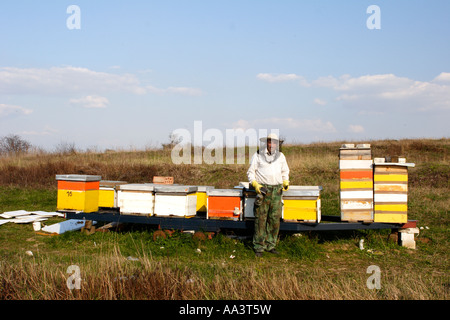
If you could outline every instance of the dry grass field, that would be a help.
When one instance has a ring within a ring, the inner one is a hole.
[[[69,232],[59,236],[43,236],[35,233],[31,225],[7,224],[0,226],[0,299],[113,300],[149,299],[156,300],[182,299],[193,300],[343,300],[448,300],[450,287],[449,268],[449,161],[450,139],[428,140],[427,139],[364,141],[371,144],[373,157],[383,157],[400,150],[408,161],[417,165],[409,171],[408,219],[418,221],[417,250],[406,249],[387,239],[390,230],[341,232],[303,233],[298,235],[282,234],[279,241],[280,256],[265,255],[262,259],[255,258],[251,246],[251,240],[246,235],[216,234],[211,240],[197,242],[189,234],[176,232],[166,239],[152,240],[153,229],[136,225],[130,225],[115,231],[86,235],[79,232]],[[169,149],[163,150],[55,153],[31,153],[0,158],[0,212],[23,209],[52,211],[56,209],[56,174],[100,174],[104,180],[121,180],[131,182],[150,182],[153,176],[173,176],[177,184],[213,185],[217,188],[231,188],[246,179],[247,164],[190,164],[176,165],[171,162]],[[339,216],[339,186],[338,153],[341,142],[282,146],[291,170],[291,185],[323,185],[322,214]],[[369,289],[367,268],[372,265],[380,267],[381,289]],[[80,288],[68,289],[71,273],[67,271],[70,266],[76,266],[80,273]],[[365,239],[365,250],[359,250],[359,239]],[[47,223],[59,222],[61,218],[54,218]]]

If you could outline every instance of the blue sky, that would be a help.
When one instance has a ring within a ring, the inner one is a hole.
[[[227,129],[276,129],[288,142],[303,143],[320,141],[450,137],[450,1],[398,1],[286,1],[191,1],[17,1],[0,2],[0,135],[17,134],[39,147],[52,151],[59,143],[74,143],[76,147],[104,149],[157,147],[169,141],[169,135],[175,130],[182,128],[194,133],[194,121],[202,121],[202,130],[215,129],[224,135]],[[380,29],[369,29],[365,22],[373,15],[366,10],[371,4],[380,7]],[[73,13],[66,10],[71,4],[80,7],[80,29],[69,29],[66,23]]]

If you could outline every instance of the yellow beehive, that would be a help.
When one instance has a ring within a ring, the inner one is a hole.
[[[99,193],[99,202],[98,206],[104,208],[117,208],[118,206],[117,195],[117,189],[118,188],[116,187],[127,183],[124,181],[114,181],[102,180],[101,182],[100,180]]]
[[[197,186],[197,190],[196,194],[197,198],[197,202],[196,211],[198,212],[202,212],[206,213],[207,211],[207,191],[210,190],[214,189],[214,186]]]
[[[56,180],[58,181],[57,204],[57,210],[63,211],[64,210],[72,210],[86,212],[86,213],[98,211],[99,195],[99,183],[102,176],[68,174],[70,175],[56,175]]]
[[[320,223],[321,217],[321,206],[320,193],[323,187],[319,186],[290,186],[288,191],[284,191],[282,196],[283,204],[282,217],[284,221],[299,221]]]
[[[383,162],[379,163],[375,162],[374,165],[374,222],[387,223],[407,223],[407,204],[408,182],[408,167],[413,167],[415,164],[407,163],[389,163]]]

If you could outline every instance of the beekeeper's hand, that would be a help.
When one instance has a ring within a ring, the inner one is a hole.
[[[286,191],[289,189],[289,182],[288,180],[284,180],[283,183],[283,190]]]
[[[255,189],[258,194],[261,194],[261,191],[262,185],[260,184],[255,180],[253,180],[251,184],[252,184],[252,185]]]

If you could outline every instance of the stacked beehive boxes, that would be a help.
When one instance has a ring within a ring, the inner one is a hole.
[[[282,199],[283,205],[282,218],[286,221],[292,221],[296,222],[299,221],[315,223],[319,223],[321,219],[321,206],[320,193],[323,187],[319,186],[290,186],[288,191],[283,191]]]
[[[236,189],[213,189],[208,191],[207,206],[207,218],[210,219],[242,220],[242,190]]]
[[[88,212],[86,213],[98,211],[99,193],[99,184],[102,176],[88,175],[68,174],[70,175],[56,175],[56,180],[58,181],[57,204],[57,210],[70,210]]]
[[[414,167],[413,163],[388,163],[384,161],[384,158],[376,158],[374,165],[374,222],[397,223],[407,223],[407,204],[408,182],[408,167]]]
[[[176,216],[187,217],[196,215],[197,199],[197,186],[168,185],[156,185],[154,188],[155,205],[154,214],[158,216]]]
[[[373,222],[373,162],[371,154],[370,144],[362,144],[358,145],[350,144],[344,144],[340,149],[339,159],[340,179],[340,199],[341,221],[358,221]]]

